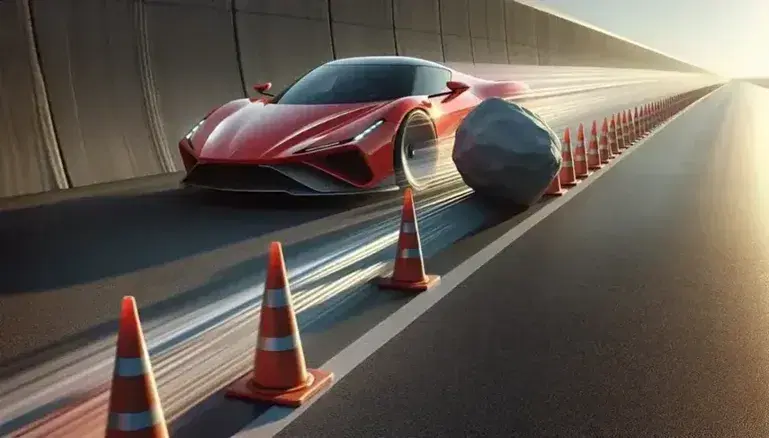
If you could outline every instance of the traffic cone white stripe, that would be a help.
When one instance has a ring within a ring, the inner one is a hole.
[[[134,377],[143,376],[146,372],[144,362],[142,358],[116,358],[115,362],[114,375],[121,377]]]
[[[403,222],[401,226],[401,232],[407,234],[416,234],[418,230],[417,231],[417,226],[415,223],[411,222]]]
[[[301,347],[301,342],[297,334],[293,334],[291,335],[277,338],[260,336],[258,339],[257,348],[262,351],[275,352],[290,351],[295,349]]]
[[[422,256],[421,248],[408,248],[402,250],[399,255],[401,259],[410,259],[421,258]]]
[[[108,426],[109,430],[125,432],[132,432],[147,429],[159,423],[164,422],[164,415],[157,406],[150,410],[136,413],[109,413]]]
[[[284,308],[289,306],[291,302],[290,297],[285,288],[276,288],[272,289],[265,289],[263,296],[264,305],[270,308]]]

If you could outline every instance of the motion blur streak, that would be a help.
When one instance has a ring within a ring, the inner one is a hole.
[[[166,418],[172,421],[196,403],[246,371],[251,364],[263,284],[257,280],[222,299],[198,302],[194,311],[180,310],[143,322]],[[0,435],[40,437],[84,437],[101,435],[104,429],[109,382],[114,352],[114,338],[110,337],[0,383]],[[399,207],[391,207],[362,219],[346,229],[321,235],[285,248],[286,259],[298,317],[302,328],[329,317],[374,293],[368,286],[369,280],[390,268],[396,242]],[[565,127],[585,123],[649,101],[718,82],[716,78],[701,75],[614,69],[533,67],[516,79],[528,82],[533,89],[522,103],[545,118],[559,135]],[[450,147],[453,139],[441,139],[429,167],[432,186],[417,201],[420,229],[425,257],[430,256],[484,225],[488,213],[470,196],[472,191],[463,184],[451,161]],[[491,78],[498,74],[492,66],[473,66],[479,76]]]
[[[172,419],[188,407],[248,370],[252,358],[263,283],[239,294],[231,312],[227,317],[163,353],[153,353],[153,363],[166,417]],[[305,253],[297,260],[289,263],[291,285],[300,325],[306,327],[349,299],[366,292],[365,283],[386,270],[393,255],[391,250],[397,241],[397,215],[377,224],[354,232],[347,237]],[[450,224],[445,217],[451,206],[456,205],[467,199],[470,189],[458,188],[418,202],[420,217],[425,229],[422,235],[426,253],[435,252],[443,243],[453,241],[468,228],[476,228],[482,224],[483,216],[468,209],[464,223]],[[106,416],[107,387],[66,414],[26,429],[25,436],[97,436],[101,434]],[[111,363],[108,358],[95,366],[92,372],[108,380]],[[207,321],[214,315],[204,315]]]

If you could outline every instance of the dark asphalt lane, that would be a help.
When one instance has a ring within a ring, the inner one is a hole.
[[[365,197],[300,200],[288,197],[227,194],[212,195],[188,190],[173,189],[156,192],[96,196],[31,207],[0,211],[0,330],[0,376],[6,373],[8,364],[23,368],[24,357],[34,357],[36,362],[41,351],[48,356],[55,353],[53,346],[63,342],[70,349],[69,336],[76,336],[81,343],[111,332],[114,327],[98,326],[116,318],[115,304],[121,295],[135,295],[145,309],[196,288],[217,272],[224,271],[261,253],[267,246],[258,238],[305,224],[310,224],[361,207],[368,212],[379,198]],[[316,228],[305,233],[310,236],[326,231]],[[188,301],[194,298],[188,294],[183,298]],[[173,307],[179,303],[165,303]]]
[[[448,436],[769,437],[769,257],[769,127],[761,118],[769,112],[769,91],[750,85],[729,85],[681,116],[596,182],[527,233],[362,364],[279,435],[289,437]]]
[[[89,198],[30,208],[0,212],[0,237],[9,250],[0,254],[0,262],[10,270],[0,281],[4,293],[36,292],[76,285],[147,268],[201,253],[239,241],[328,216],[370,203],[371,198],[355,197],[328,199],[311,198],[307,199],[249,194],[207,193],[182,189],[176,189],[154,193]]]

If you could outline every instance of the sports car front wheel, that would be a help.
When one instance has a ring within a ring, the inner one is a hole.
[[[405,117],[396,135],[394,146],[394,165],[396,182],[400,188],[410,187],[415,191],[422,191],[434,180],[439,168],[438,161],[439,155],[436,131],[431,119],[426,113],[420,110],[414,110]]]

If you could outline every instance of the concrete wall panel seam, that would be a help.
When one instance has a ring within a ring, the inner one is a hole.
[[[145,12],[150,50],[150,58],[158,106],[166,142],[174,159],[175,168],[180,169],[184,166],[177,147],[178,142],[207,112],[229,101],[246,97],[250,79],[245,74],[245,56],[238,53],[232,10],[229,4],[218,8],[202,7],[196,4],[190,5],[190,0],[184,0],[185,4],[146,3]],[[241,50],[246,42],[240,40]],[[145,111],[141,102],[140,111]],[[241,25],[240,20],[236,20],[237,25]],[[242,71],[240,61],[244,64]],[[146,144],[153,143],[149,139]]]
[[[395,9],[395,0],[390,0],[391,9],[390,7],[392,26],[392,32],[393,38],[395,45],[395,54],[399,56],[401,52],[400,44],[398,40],[395,22],[396,21],[395,14],[396,14]]]
[[[27,35],[28,48],[36,103],[38,121],[43,132],[43,142],[57,188],[62,189],[70,188],[72,184],[70,176],[60,150],[58,137],[53,120],[47,88],[44,76],[42,72],[40,56],[37,43],[37,37],[34,20],[31,12],[29,0],[17,0],[22,10],[25,31]]]
[[[446,53],[444,39],[443,34],[444,36],[443,27],[443,20],[441,12],[442,8],[442,2],[445,0],[438,0],[438,28],[440,37],[441,45],[441,51],[444,62],[446,59]]]
[[[328,17],[328,28],[330,37],[332,58],[337,59],[336,45],[334,40],[333,19],[331,1],[333,0],[326,0],[326,4]]]
[[[238,23],[236,15],[236,0],[230,0],[230,9],[234,43],[235,47],[235,51],[236,61],[242,89],[243,97],[248,97],[249,93],[245,78],[242,59],[240,43],[240,38],[238,28]]]
[[[503,21],[504,39],[506,51],[507,61],[508,64],[512,64],[511,60],[510,51],[508,45],[508,37],[507,33],[508,29],[507,17],[506,6],[506,0],[503,0],[502,19]]]
[[[476,53],[474,41],[474,37],[472,27],[471,17],[470,16],[471,0],[465,0],[466,6],[468,13],[466,18],[468,33],[471,43],[471,52],[472,62],[475,64],[480,61],[476,58]]]
[[[135,10],[138,29],[139,64],[141,72],[141,80],[145,106],[149,123],[150,131],[155,150],[162,168],[166,172],[171,172],[177,170],[169,149],[160,113],[154,78],[151,66],[148,31],[144,2],[139,1]]]

